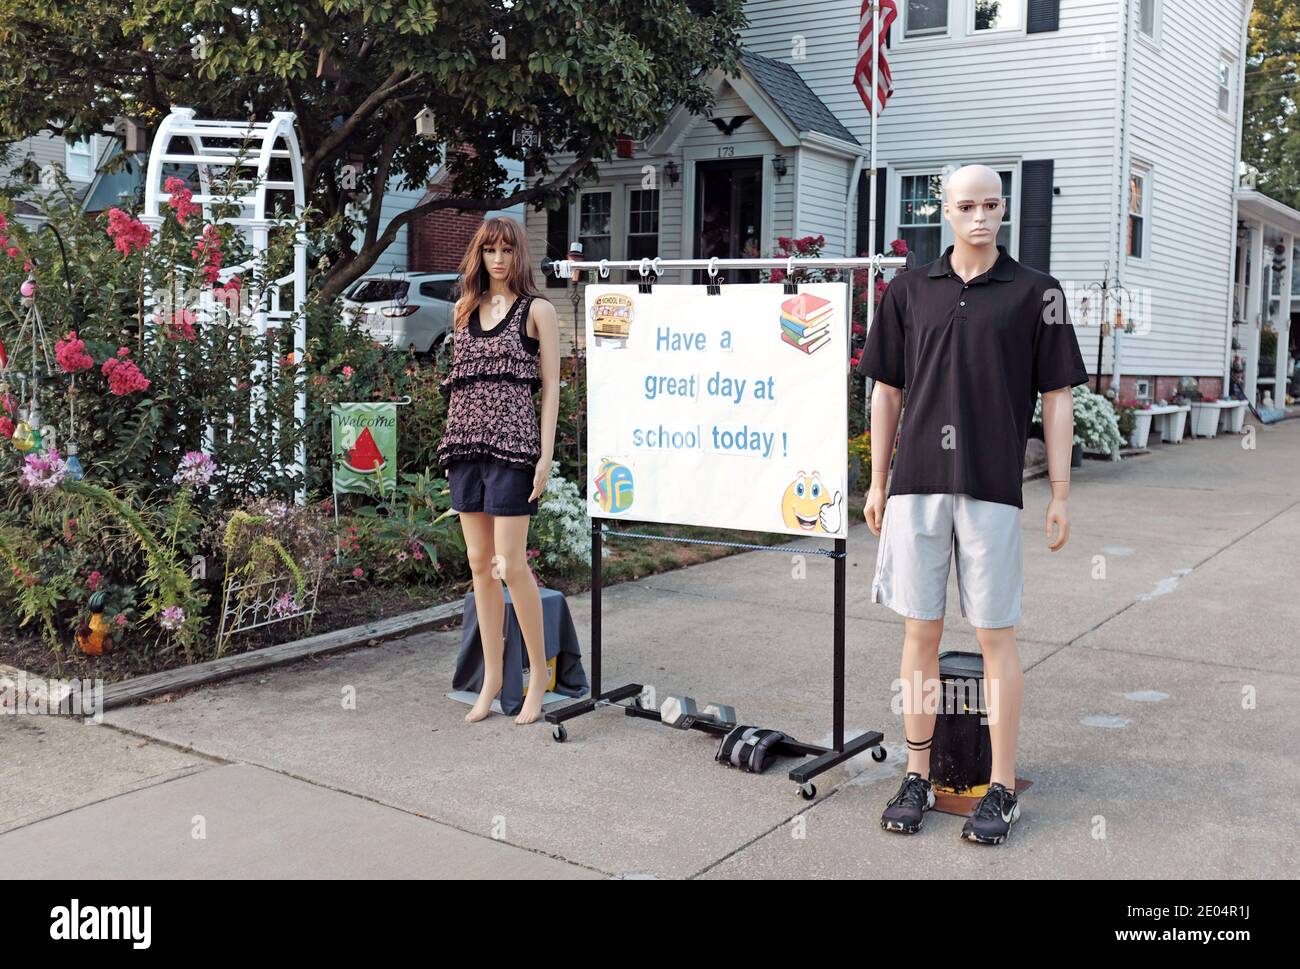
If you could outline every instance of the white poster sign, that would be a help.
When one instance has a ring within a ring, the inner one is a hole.
[[[846,283],[800,284],[797,295],[785,294],[783,284],[722,284],[719,295],[709,295],[706,286],[657,284],[645,295],[634,285],[588,285],[586,292],[588,392],[588,508],[591,516],[846,538],[848,324]]]

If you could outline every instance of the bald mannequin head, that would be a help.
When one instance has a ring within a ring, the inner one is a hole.
[[[1001,177],[996,171],[986,165],[973,164],[960,167],[950,175],[944,187],[943,215],[952,226],[954,234],[960,242],[973,247],[995,247],[998,232],[1005,214]]]

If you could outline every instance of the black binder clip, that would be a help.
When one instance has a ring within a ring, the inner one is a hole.
[[[718,280],[717,265],[717,256],[711,258],[708,267],[709,281],[706,288],[707,295],[720,295],[721,285]]]
[[[650,266],[651,262],[649,258],[642,258],[639,270],[641,278],[638,284],[638,292],[642,294],[650,294],[652,290],[653,281],[658,279],[658,273],[654,272],[652,276]]]
[[[798,283],[793,280],[793,256],[788,258],[784,282],[784,289],[783,291],[785,295],[796,295],[798,292]]]

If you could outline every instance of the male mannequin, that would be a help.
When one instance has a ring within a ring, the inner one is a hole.
[[[922,698],[938,695],[938,649],[943,626],[950,549],[956,544],[961,611],[975,628],[982,655],[992,754],[990,787],[963,828],[962,839],[991,844],[1002,843],[1019,814],[1013,769],[1024,685],[1013,624],[1020,618],[1023,583],[1021,536],[1021,488],[1025,441],[1037,394],[1041,393],[1051,495],[1044,530],[1052,552],[1064,547],[1069,535],[1068,488],[1073,432],[1072,387],[1089,378],[1056,279],[1017,262],[995,241],[1005,212],[1000,175],[984,165],[968,165],[953,172],[945,185],[943,216],[951,225],[956,242],[934,263],[894,277],[883,295],[858,370],[876,379],[871,400],[871,436],[877,456],[863,513],[873,533],[881,537],[871,598],[906,616],[901,668],[909,765],[902,785],[881,816],[884,830],[915,834],[935,800],[929,779],[929,749],[936,717]],[[907,388],[908,407],[888,498],[889,458]]]

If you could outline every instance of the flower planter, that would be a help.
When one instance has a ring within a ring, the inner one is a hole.
[[[1156,430],[1160,440],[1167,443],[1181,443],[1190,407],[1187,403],[1182,405],[1157,405],[1149,407],[1146,412],[1138,412],[1139,417],[1144,413],[1150,416],[1153,426]]]
[[[1247,402],[1243,400],[1225,401],[1219,413],[1219,430],[1229,433],[1238,434],[1242,433],[1247,406]]]
[[[1221,408],[1217,402],[1198,402],[1190,403],[1191,413],[1191,433],[1193,437],[1215,437],[1217,433]]]
[[[1152,415],[1149,410],[1134,411],[1134,427],[1131,433],[1129,442],[1131,447],[1145,449],[1147,446],[1148,438],[1152,423]]]

